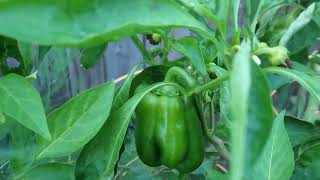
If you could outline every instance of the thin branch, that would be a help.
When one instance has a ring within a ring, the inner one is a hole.
[[[155,62],[155,61],[151,55],[144,46],[144,45],[139,39],[136,35],[132,36],[131,35],[131,39],[133,43],[134,43],[141,53],[146,61],[147,62]]]

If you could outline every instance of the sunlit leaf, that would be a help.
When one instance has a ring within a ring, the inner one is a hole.
[[[262,153],[261,157],[260,157],[255,166],[253,172],[249,173],[251,178],[249,179],[254,179],[257,177],[262,180],[282,180],[290,178],[293,171],[294,165],[294,156],[293,152],[286,129],[284,125],[284,118],[285,112],[282,112],[274,121],[272,131]]]
[[[251,172],[255,163],[261,154],[271,131],[273,117],[270,90],[266,78],[260,69],[251,59],[250,47],[248,43],[243,43],[240,49],[233,59],[233,69],[230,76],[231,108],[232,126],[232,144],[231,148],[232,152],[231,171],[231,175],[232,179],[243,179],[246,174]]]
[[[11,37],[26,42],[30,42],[43,45],[69,45],[92,46],[101,44],[107,41],[114,41],[141,32],[151,31],[159,27],[187,27],[201,33],[209,34],[206,27],[198,21],[183,8],[174,1],[168,0],[149,0],[129,1],[125,0],[85,1],[71,0],[73,1],[60,1],[58,2],[50,0],[43,1],[33,0],[26,1],[22,0],[16,0],[14,1],[2,1],[0,4],[0,34]]]
[[[114,83],[109,82],[86,91],[73,98],[62,106],[51,112],[48,116],[48,124],[50,132],[52,135],[52,141],[47,141],[40,137],[38,142],[40,149],[37,155],[37,158],[54,157],[60,157],[68,155],[79,149],[93,138],[98,132],[108,118],[112,103],[114,91]]]
[[[44,111],[40,96],[35,88],[33,88],[31,84],[24,78],[18,75],[10,74],[1,78],[0,79],[0,108],[2,112],[16,120],[23,125],[37,133],[47,139],[51,138],[48,128]]]

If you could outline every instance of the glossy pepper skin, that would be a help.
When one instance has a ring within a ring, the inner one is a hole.
[[[204,157],[204,153],[202,133],[200,122],[198,118],[192,97],[183,96],[176,87],[170,86],[165,86],[162,88],[151,92],[144,97],[136,109],[136,119],[135,123],[136,129],[136,146],[139,157],[146,165],[153,166],[165,165],[169,168],[178,170],[185,173],[191,172],[197,168],[202,162]]]

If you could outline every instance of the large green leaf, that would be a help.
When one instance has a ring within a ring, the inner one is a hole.
[[[201,74],[201,75],[208,76],[205,63],[203,55],[198,43],[194,38],[181,38],[176,41],[177,42],[172,43],[174,49],[183,55],[186,56]]]
[[[320,102],[320,92],[319,79],[318,79],[303,72],[298,71],[285,68],[277,67],[270,67],[263,70],[268,73],[274,73],[288,77],[298,82],[312,95]]]
[[[39,143],[40,150],[38,153],[37,158],[54,157],[59,157],[69,155],[83,146],[95,136],[108,118],[112,103],[114,91],[114,83],[109,82],[86,91],[73,98],[62,106],[52,112],[48,116],[48,123],[50,132],[52,135],[52,141],[47,141],[39,137]]]
[[[264,148],[263,152],[261,156],[257,162],[254,169],[250,174],[251,175],[249,179],[253,179],[258,178],[262,180],[285,180],[290,178],[293,171],[294,165],[294,155],[285,126],[284,125],[284,118],[285,112],[282,112],[274,121],[272,131],[266,144]]]
[[[43,179],[50,180],[58,180],[56,179],[63,180],[74,180],[74,166],[70,165],[71,164],[55,163],[51,163],[49,164],[45,164],[35,167],[29,171],[24,175],[22,179],[25,180],[45,180]]]
[[[113,171],[119,157],[119,152],[125,136],[131,116],[132,116],[136,107],[140,101],[146,94],[155,89],[161,86],[171,84],[169,83],[160,83],[147,87],[134,96],[116,111],[112,113],[108,120],[104,125],[100,132],[86,145],[82,151],[80,156],[77,162],[76,172],[77,177],[81,177],[84,179],[98,179],[111,178],[113,175]]]
[[[233,60],[233,69],[230,76],[231,102],[232,132],[232,147],[231,175],[233,180],[238,179],[243,179],[246,173],[250,173],[256,161],[259,157],[269,136],[272,126],[272,121],[273,117],[272,113],[271,98],[269,87],[266,78],[260,69],[251,59],[250,47],[248,43],[243,43],[239,51],[235,56]]]
[[[36,90],[26,79],[18,75],[10,74],[1,78],[0,79],[0,108],[3,113],[13,118],[26,127],[32,130],[48,140],[51,139],[47,124],[45,115],[43,107],[40,96]]]
[[[84,46],[101,44],[107,41],[117,40],[141,32],[151,31],[159,27],[187,27],[199,32],[207,33],[207,28],[201,24],[182,7],[174,1],[168,0],[140,0],[136,1],[120,0],[115,1],[113,0],[97,1],[99,0],[85,1],[73,0],[67,1],[45,0],[40,2],[37,0],[31,0],[27,1],[21,0],[3,1],[0,4],[0,34],[15,38],[27,42],[31,42],[44,45],[79,45]]]
[[[250,47],[248,43],[243,43],[241,47],[239,52],[235,55],[233,65],[234,68],[231,73],[230,78],[231,100],[231,115],[233,121],[232,128],[232,138],[231,140],[232,144],[231,148],[232,152],[231,170],[231,179],[233,180],[242,179],[245,169],[244,165],[245,159],[245,153],[246,131],[246,125],[248,122],[248,113],[247,115],[249,101],[248,100],[251,82],[250,71]]]

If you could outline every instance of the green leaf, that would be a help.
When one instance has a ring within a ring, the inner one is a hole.
[[[220,103],[219,101],[220,109],[220,117],[222,121],[218,122],[217,125],[216,132],[219,137],[229,137],[230,135],[231,122],[230,105],[230,98],[231,100],[230,93],[230,88],[229,83],[227,80],[220,85]],[[224,69],[218,66],[214,65],[210,65],[209,68],[209,70],[215,72],[215,74],[219,77],[220,77],[227,74],[228,72]],[[220,133],[221,131],[221,135]]]
[[[235,31],[236,32],[240,31],[239,30],[239,27],[238,18],[240,7],[240,0],[230,0],[231,8],[232,10],[230,14],[231,14],[232,24]]]
[[[294,70],[278,67],[270,67],[263,70],[268,73],[274,73],[288,77],[300,83],[301,87],[302,86],[312,95],[320,102],[320,92],[319,79],[318,79],[303,72],[301,72]]]
[[[229,5],[229,0],[217,0],[213,1],[201,0],[178,0],[182,3],[187,7],[191,9],[200,15],[207,18],[217,25],[218,28],[223,34],[226,33],[226,29],[228,17]]]
[[[308,62],[308,50],[313,44],[317,42],[317,37],[319,37],[320,35],[320,26],[316,26],[318,25],[313,21],[310,21],[309,23],[291,37],[291,38],[287,44],[287,48],[290,52],[290,57],[293,61],[297,61]],[[306,37],[305,34],[309,34]]]
[[[160,27],[184,27],[189,28],[201,33],[209,34],[207,28],[199,22],[182,7],[174,1],[168,0],[148,0],[130,1],[126,0],[84,1],[75,0],[58,2],[50,0],[43,1],[33,0],[26,1],[22,0],[16,0],[1,2],[0,7],[0,34],[11,37],[26,42],[30,42],[43,45],[67,45],[92,46],[104,43],[108,41],[113,41],[121,39],[137,33],[151,31]],[[30,30],[30,24],[32,24],[32,30]]]
[[[130,89],[130,93],[129,94],[131,98],[135,93],[136,89],[142,84],[146,84],[149,85],[154,84],[159,82],[163,82],[167,73],[167,72],[170,68],[170,66],[160,65],[155,65],[146,68],[135,77],[132,82]]]
[[[231,143],[232,141],[231,149],[232,153],[231,170],[231,175],[232,179],[243,179],[245,174],[251,172],[252,169],[256,161],[261,154],[271,131],[273,118],[272,111],[271,93],[266,78],[260,69],[251,59],[250,46],[244,42],[239,51],[235,56],[233,60],[233,69],[230,76],[231,108],[232,126],[231,130],[232,134]]]
[[[102,45],[86,48],[85,47],[82,51],[82,54],[80,60],[81,66],[87,69],[94,67],[96,64],[101,58],[106,48],[107,44],[102,44]]]
[[[21,125],[17,123],[16,123],[12,125],[11,132],[10,131],[11,138],[9,143],[10,147],[10,170],[11,170],[14,177],[18,176],[28,170],[32,165],[35,159],[36,145],[36,139],[34,133],[28,129]]]
[[[302,144],[313,137],[318,136],[320,135],[320,130],[318,129],[312,124],[308,122],[290,116],[286,116],[285,119],[285,124],[291,143],[293,147],[297,146]]]
[[[196,68],[203,76],[208,76],[207,72],[204,58],[198,43],[197,40],[196,40],[192,38],[181,38],[174,42],[172,44],[174,49],[183,55],[187,57],[191,60],[191,62]]]
[[[246,129],[246,125],[248,122],[248,116],[247,112],[249,107],[248,106],[249,101],[248,98],[250,90],[251,81],[250,72],[250,46],[246,43],[242,43],[240,50],[235,56],[233,60],[233,67],[234,67],[231,73],[230,78],[231,102],[231,115],[233,122],[231,130],[232,132],[231,143],[232,141],[231,150],[232,158],[231,165],[231,180],[242,179],[243,178],[245,167],[244,168],[245,156]]]
[[[284,117],[285,113],[283,110],[279,115],[274,121],[272,131],[266,144],[263,151],[261,156],[257,162],[253,171],[249,173],[251,178],[248,179],[254,179],[258,177],[262,180],[281,180],[290,179],[294,168],[294,155],[284,123]]]
[[[46,164],[40,165],[32,169],[25,174],[22,178],[24,180],[45,180],[43,179],[50,180],[58,180],[56,179],[63,180],[74,180],[74,166],[70,165],[71,164],[55,163],[49,163],[51,164]]]
[[[114,83],[109,82],[88,90],[76,96],[62,106],[53,111],[48,116],[48,123],[50,132],[52,135],[52,141],[47,141],[42,138],[38,137],[40,150],[38,153],[37,158],[54,157],[59,157],[69,155],[83,146],[95,136],[108,118],[112,103],[114,91]]]
[[[1,78],[0,79],[0,109],[2,109],[2,112],[16,120],[23,125],[37,133],[41,136],[49,140],[51,139],[51,137],[48,128],[44,111],[40,96],[35,88],[24,78],[18,75],[10,74]]]
[[[33,65],[35,57],[34,51],[35,52],[32,44],[26,43],[19,41],[18,42],[18,47],[20,51],[21,57],[22,55],[22,59],[24,66],[24,70],[25,74],[30,74],[32,67],[33,69]]]
[[[98,134],[86,145],[82,151],[77,163],[76,169],[76,173],[77,177],[81,177],[85,179],[100,179],[111,178],[113,175],[114,167],[118,160],[119,156],[119,152],[125,136],[131,116],[132,116],[136,107],[140,101],[146,94],[155,89],[161,86],[170,84],[172,83],[157,83],[157,84],[147,87],[131,98],[122,106],[119,109],[112,113],[108,120]],[[106,137],[109,139],[106,142]]]
[[[251,30],[254,31],[256,27],[258,18],[262,9],[263,6],[265,5],[266,1],[262,0],[246,0],[244,4],[246,5],[246,9],[245,10],[246,16],[250,22],[249,22],[251,26]]]
[[[294,180],[311,180],[320,179],[320,174],[319,170],[320,166],[320,143],[319,139],[314,141],[313,141],[306,144],[301,147],[300,150],[299,158],[296,160],[296,164],[293,175],[291,179]]]
[[[318,25],[320,28],[320,1],[318,0],[318,3],[316,3],[315,11],[314,14],[313,19]]]
[[[136,65],[132,71],[131,71],[126,80],[121,86],[117,92],[116,93],[114,99],[113,105],[112,105],[114,109],[112,110],[116,110],[122,106],[129,98],[130,89],[134,75],[136,71],[140,66],[141,65]]]
[[[312,3],[307,9],[301,13],[297,19],[293,22],[285,33],[280,40],[279,45],[282,46],[286,47],[287,44],[293,35],[303,28],[305,26],[312,20],[314,11],[315,11],[315,3]]]

